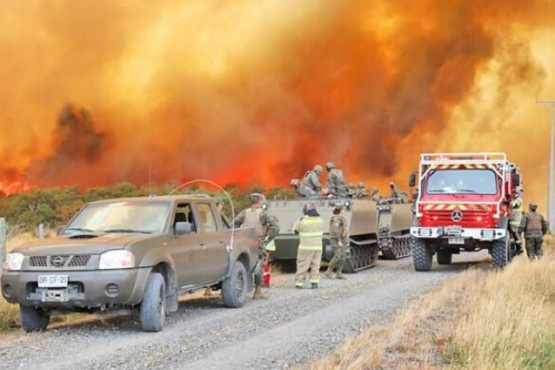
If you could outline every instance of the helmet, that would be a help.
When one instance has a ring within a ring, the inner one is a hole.
[[[394,182],[392,180],[389,185],[392,189],[393,188],[396,186]]]
[[[264,195],[259,193],[254,193],[250,195],[250,200],[252,204],[259,203],[257,202],[263,201],[261,202],[266,202],[266,199]]]
[[[334,214],[339,214],[344,208],[345,207],[341,204],[336,204],[333,211]]]
[[[532,211],[536,211],[538,206],[537,205],[536,203],[530,203],[529,205],[529,209]]]
[[[330,169],[335,168],[335,166],[332,162],[328,162],[326,165],[327,170],[332,170]]]
[[[222,199],[221,199],[217,197],[213,198],[215,199],[215,204],[218,205],[222,204],[223,206],[223,202]]]
[[[360,188],[364,188],[365,186],[363,182],[360,182],[358,186]]]
[[[316,210],[316,207],[315,203],[311,202],[307,202],[303,207],[303,214],[307,214],[308,212],[312,210]]]
[[[318,165],[316,165],[313,170],[315,173],[320,174],[324,171],[323,170],[322,166]]]
[[[374,186],[373,186],[371,190],[373,194],[374,193],[377,193],[379,191],[378,187]]]

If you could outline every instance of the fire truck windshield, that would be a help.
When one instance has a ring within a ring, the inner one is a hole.
[[[431,172],[427,179],[426,192],[429,194],[441,194],[445,193],[452,194],[477,194],[492,195],[497,193],[497,189],[496,174],[490,169],[443,169]]]

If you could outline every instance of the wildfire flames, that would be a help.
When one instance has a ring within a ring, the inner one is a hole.
[[[77,185],[83,187],[129,181],[142,186],[151,178],[158,183],[205,178],[221,183],[288,185],[291,178],[298,178],[315,165],[332,161],[346,172],[348,182],[382,185],[394,179],[403,187],[410,171],[415,169],[421,152],[454,151],[503,151],[523,169],[527,198],[545,199],[549,143],[549,107],[536,104],[535,99],[555,99],[555,51],[553,41],[555,4],[545,1],[386,1],[222,1],[218,0],[137,2],[59,1],[23,2],[0,0],[0,61],[0,130],[0,191],[8,194],[34,187]]]

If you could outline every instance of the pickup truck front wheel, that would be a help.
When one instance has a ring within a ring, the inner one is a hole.
[[[222,282],[222,294],[224,305],[231,308],[239,308],[245,303],[248,289],[248,279],[245,267],[240,261],[235,261],[231,274]]]
[[[142,302],[140,308],[140,315],[142,330],[146,332],[156,332],[161,331],[164,325],[165,317],[165,281],[162,275],[158,273],[151,273],[148,279]]]
[[[44,311],[30,306],[26,306],[20,305],[19,309],[20,311],[20,322],[23,329],[27,332],[44,331],[47,327],[49,322],[50,316]]]

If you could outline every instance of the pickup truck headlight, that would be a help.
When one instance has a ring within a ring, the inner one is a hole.
[[[133,268],[135,264],[134,256],[133,253],[127,250],[114,250],[100,254],[99,269],[118,269]]]
[[[6,270],[21,270],[22,264],[24,259],[24,255],[21,253],[16,252],[12,253],[9,253],[6,257],[6,259],[3,264],[3,268]]]

